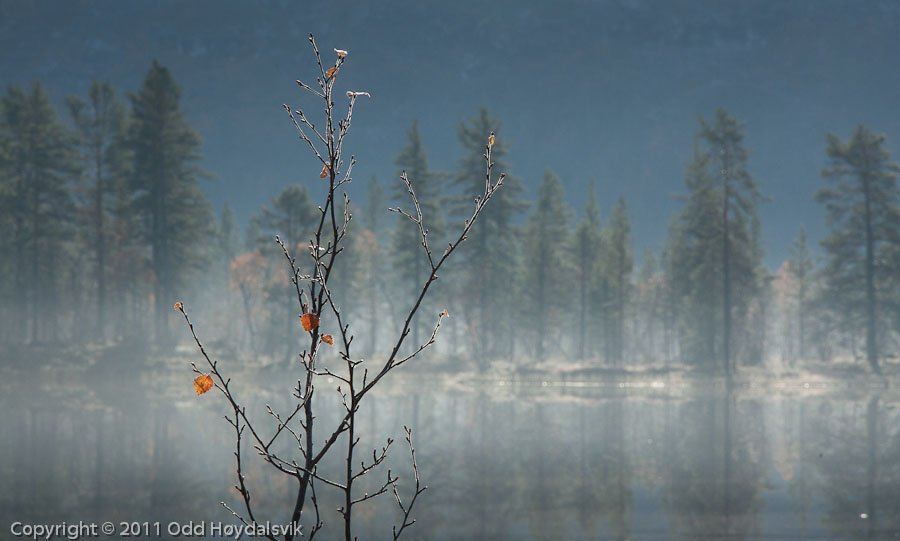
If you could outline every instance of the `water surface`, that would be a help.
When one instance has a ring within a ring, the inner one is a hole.
[[[423,380],[397,382],[372,396],[361,412],[364,455],[389,436],[397,440],[388,465],[401,475],[406,497],[411,480],[408,456],[402,445],[403,424],[412,428],[423,481],[429,486],[417,509],[409,539],[900,539],[900,418],[897,398],[890,391],[832,392],[685,391],[662,385],[637,389],[612,385],[584,387],[503,382],[451,388]],[[55,523],[66,521],[161,522],[164,533],[168,523],[237,522],[218,503],[224,501],[240,510],[240,499],[234,490],[233,433],[222,417],[229,411],[219,395],[194,396],[188,373],[173,382],[148,372],[124,370],[72,377],[49,371],[2,384],[0,432],[0,515],[6,538],[12,521]],[[249,485],[261,519],[284,524],[297,486],[245,449]],[[389,495],[355,508],[359,538],[387,539],[399,513]],[[264,404],[287,409],[279,397],[289,393],[290,381],[237,390],[267,429]],[[325,521],[337,526],[338,493],[322,486],[318,488]],[[333,426],[338,412],[334,398],[321,397],[318,427]],[[338,478],[340,456],[322,467]],[[377,471],[368,488],[382,482],[386,471]],[[327,529],[323,538],[337,538],[338,529]]]

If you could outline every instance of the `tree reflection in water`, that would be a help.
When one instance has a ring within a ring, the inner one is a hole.
[[[900,535],[900,424],[896,398],[884,392],[868,396],[775,396],[744,391],[701,395],[529,387],[433,389],[398,383],[363,407],[370,433],[362,435],[361,449],[383,445],[372,434],[402,435],[402,421],[408,421],[416,435],[422,476],[429,489],[417,510],[416,539],[689,539],[824,538],[883,539]],[[3,522],[34,521],[231,521],[218,502],[235,500],[225,488],[233,484],[227,429],[215,404],[190,396],[192,389],[171,397],[107,377],[103,382],[22,382],[0,397],[5,414],[0,423],[0,514]],[[360,532],[371,538],[384,538],[396,517],[389,501],[373,501],[359,508]],[[251,488],[267,519],[277,523],[286,511],[272,506],[294,487],[267,480],[264,464],[253,475],[264,480]],[[339,495],[321,489],[322,509],[335,509]],[[408,465],[400,462],[388,466],[408,479]],[[250,408],[263,409],[270,396],[264,392]],[[337,461],[322,468],[341,468]]]

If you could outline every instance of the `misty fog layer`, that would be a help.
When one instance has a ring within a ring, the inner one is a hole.
[[[361,413],[367,422],[363,447],[378,447],[386,434],[397,436],[405,423],[413,428],[430,492],[418,514],[416,537],[437,539],[658,538],[736,537],[743,538],[887,538],[897,532],[900,462],[895,404],[877,395],[814,396],[704,393],[700,395],[611,387],[580,388],[508,381],[480,387],[422,391],[418,386],[399,384],[370,403]],[[151,373],[119,375],[50,387],[53,393],[39,403],[4,389],[2,405],[9,414],[2,426],[3,520],[45,521],[84,520],[195,522],[225,520],[218,502],[234,500],[230,434],[213,402],[199,403],[189,388],[166,393]],[[259,462],[247,471],[267,520],[277,521],[287,512],[285,498],[294,486]],[[396,509],[384,500],[361,508],[361,535],[380,539],[396,518]],[[264,402],[283,407],[276,399],[288,386],[269,381],[262,384],[249,408],[260,411]],[[399,459],[390,464],[408,480],[408,465]],[[322,491],[329,506],[338,504]],[[337,471],[338,460],[326,466]]]

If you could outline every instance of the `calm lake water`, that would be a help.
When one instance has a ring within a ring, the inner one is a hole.
[[[419,503],[408,539],[900,539],[900,400],[888,391],[829,392],[681,391],[672,388],[566,387],[492,382],[476,386],[452,389],[408,380],[372,396],[362,411],[364,452],[391,436],[397,440],[390,465],[410,490],[411,472],[402,439],[404,423],[412,428],[422,479],[429,487]],[[237,522],[218,502],[241,506],[234,485],[232,428],[221,418],[228,411],[220,395],[194,396],[190,373],[180,369],[176,379],[122,369],[94,379],[89,371],[76,378],[50,371],[2,384],[0,428],[0,538],[10,538],[10,522],[160,522],[164,536],[169,523]],[[262,519],[285,524],[296,486],[246,450],[247,476]],[[399,514],[388,495],[356,508],[359,538],[386,539]],[[267,429],[265,403],[279,407],[279,397],[289,393],[290,381],[236,391],[253,398],[245,403]],[[338,494],[326,487],[318,488],[326,521],[337,527]],[[335,425],[335,401],[322,397],[318,427]],[[321,538],[336,539],[338,529],[328,529]],[[382,481],[386,472],[376,472],[370,486]],[[338,459],[322,469],[338,472]]]

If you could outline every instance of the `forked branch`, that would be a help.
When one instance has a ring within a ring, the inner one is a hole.
[[[327,69],[314,38],[309,35],[318,70],[315,87],[297,80],[297,85],[323,102],[324,126],[317,127],[302,110],[284,106],[299,136],[322,166],[319,177],[328,183],[325,201],[318,207],[319,215],[308,242],[309,268],[303,271],[282,237],[275,237],[289,268],[303,329],[308,339],[307,345],[298,355],[300,372],[291,393],[296,402],[286,415],[279,414],[267,404],[265,414],[275,424],[269,436],[264,438],[230,388],[230,381],[205,351],[181,303],[177,304],[207,365],[211,384],[221,392],[232,409],[232,416],[225,416],[235,433],[236,487],[243,501],[247,516],[242,516],[223,503],[226,509],[246,525],[256,521],[249,490],[245,482],[242,448],[246,438],[261,457],[276,470],[298,480],[298,486],[290,522],[298,528],[308,500],[312,505],[314,516],[309,532],[310,539],[325,526],[318,504],[317,486],[330,487],[343,493],[344,502],[338,513],[343,523],[346,541],[352,541],[353,506],[392,491],[402,515],[402,521],[392,529],[395,540],[416,521],[410,517],[415,503],[426,488],[421,485],[410,428],[404,427],[415,480],[415,491],[407,503],[401,500],[397,477],[388,469],[385,481],[370,493],[354,495],[354,483],[375,470],[386,461],[392,440],[373,452],[369,462],[353,458],[359,441],[357,415],[362,400],[392,370],[406,363],[434,344],[446,310],[440,313],[430,337],[407,355],[399,355],[410,332],[410,327],[441,267],[467,237],[474,223],[503,181],[504,175],[493,181],[491,154],[495,134],[490,133],[485,149],[485,190],[476,197],[473,212],[461,225],[460,232],[437,259],[431,251],[422,211],[411,180],[404,171],[401,177],[411,198],[415,214],[398,209],[390,209],[408,217],[418,229],[420,241],[431,270],[414,303],[407,313],[389,354],[372,370],[352,353],[353,336],[338,299],[340,293],[330,286],[330,280],[345,245],[352,217],[349,198],[339,188],[350,181],[355,160],[352,155],[344,171],[343,144],[351,126],[356,99],[370,96],[367,92],[347,91],[347,113],[335,122],[334,84],[348,53],[337,48],[335,61]],[[337,379],[343,413],[318,448],[314,448],[315,400],[317,377],[322,375]],[[319,473],[322,460],[344,436],[347,442],[342,479]],[[317,367],[325,343],[336,349],[343,368]],[[295,458],[278,456],[272,450],[285,433],[300,454]],[[322,332],[320,325],[336,325],[335,336]],[[291,541],[294,535],[287,533],[284,541]],[[207,376],[193,364],[195,373]],[[326,311],[329,318],[320,319]]]

